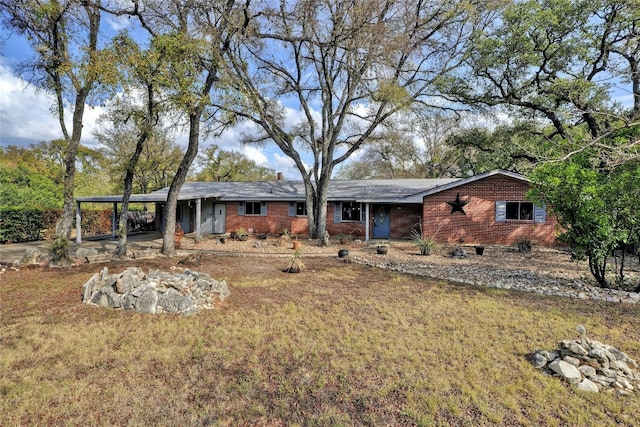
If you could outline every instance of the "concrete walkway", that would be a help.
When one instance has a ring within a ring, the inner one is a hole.
[[[27,249],[32,248],[38,249],[44,254],[50,254],[49,242],[44,240],[39,241],[5,244],[0,244],[0,263],[5,264],[10,264],[15,260],[20,259]],[[142,250],[150,248],[159,249],[162,247],[162,236],[160,233],[150,232],[129,235],[127,240],[128,250]],[[82,243],[78,244],[72,241],[71,250],[75,250],[78,248],[97,249],[100,253],[106,253],[113,252],[117,245],[117,238],[109,236],[98,236],[94,237],[84,237]],[[189,238],[185,235],[185,240]]]

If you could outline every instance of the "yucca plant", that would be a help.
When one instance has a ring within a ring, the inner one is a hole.
[[[411,231],[411,242],[419,248],[421,255],[430,255],[436,248],[438,244],[433,236],[429,237],[423,235],[421,228],[419,231],[415,229]]]

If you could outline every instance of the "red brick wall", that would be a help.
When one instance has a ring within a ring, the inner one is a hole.
[[[364,239],[365,233],[365,224],[358,221],[354,221],[334,223],[334,213],[336,204],[333,202],[328,202],[327,207],[327,216],[326,229],[332,237],[340,234],[349,235],[355,238]]]
[[[390,238],[396,239],[409,238],[412,227],[416,229],[421,217],[421,211],[422,205],[389,205],[390,223]],[[350,235],[354,237],[363,239],[365,236],[365,224],[361,222],[348,222],[334,223],[333,219],[335,203],[329,202],[327,210],[327,223],[326,227],[329,234],[333,236],[341,234]],[[370,236],[373,229],[373,214],[370,213],[369,224]],[[373,211],[373,205],[369,207]]]
[[[494,176],[426,197],[422,205],[390,205],[390,237],[394,239],[408,238],[412,229],[416,227],[422,218],[424,235],[435,236],[439,242],[458,243],[463,239],[466,244],[512,244],[523,239],[528,239],[537,244],[554,244],[557,233],[557,222],[554,216],[550,215],[547,207],[546,223],[508,220],[504,222],[495,222],[495,204],[497,200],[514,201],[526,201],[525,195],[529,188],[526,182],[502,176]],[[308,221],[306,216],[288,216],[289,202],[267,202],[267,216],[252,215],[238,216],[238,202],[228,202],[226,210],[226,231],[231,232],[241,227],[248,229],[252,228],[259,233],[278,233],[286,228],[294,235],[309,235]],[[335,224],[333,220],[335,203],[329,202],[327,208],[327,221],[326,228],[330,235],[348,234],[358,238],[365,238],[365,224],[358,222],[344,222]],[[459,192],[462,200],[470,200],[464,208],[466,215],[459,213],[451,214],[451,206],[446,203],[455,199]],[[373,219],[370,218],[370,230],[373,230]]]
[[[557,224],[556,218],[549,214],[549,209],[547,205],[546,223],[535,223],[531,221],[508,220],[504,222],[496,222],[495,218],[496,204],[497,200],[514,201],[526,201],[525,195],[530,186],[525,182],[502,176],[492,176],[469,184],[429,196],[424,198],[423,221],[423,231],[426,236],[435,236],[437,241],[451,243],[458,243],[462,241],[469,244],[512,244],[524,239],[528,239],[534,243],[550,245],[555,243]],[[464,208],[466,215],[457,212],[451,215],[451,207],[447,202],[454,200],[459,192],[461,200],[470,201]]]
[[[238,216],[238,202],[228,202],[226,205],[226,231],[229,233],[241,227],[246,229],[253,228],[255,233],[279,233],[286,228],[292,235],[309,235],[307,216],[288,216],[289,202],[267,202],[267,216],[253,215]]]
[[[418,230],[420,221],[422,214],[422,205],[392,205],[390,208],[391,228],[390,233],[390,238],[397,239],[409,238],[411,234],[411,230],[415,229]]]
[[[267,202],[267,216],[252,215],[238,216],[238,202],[228,202],[226,206],[226,232],[231,232],[241,227],[248,229],[252,228],[260,233],[268,232],[273,233],[280,233],[285,227],[294,235],[309,235],[308,220],[306,216],[288,216],[289,202]],[[411,228],[417,224],[420,218],[420,205],[404,206],[391,206],[391,238],[404,238],[409,236]],[[335,203],[329,202],[327,208],[327,216],[326,229],[332,237],[341,234],[350,235],[355,238],[365,238],[365,224],[357,221],[349,222],[333,223]],[[373,219],[371,219],[371,229],[373,226]]]

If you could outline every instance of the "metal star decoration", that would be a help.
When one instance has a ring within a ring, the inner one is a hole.
[[[460,194],[458,193],[455,200],[451,202],[446,202],[452,207],[451,214],[453,214],[458,211],[462,213],[463,215],[467,215],[463,208],[465,205],[469,203],[469,201],[464,201],[460,199]]]

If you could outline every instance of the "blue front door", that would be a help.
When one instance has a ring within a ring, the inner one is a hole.
[[[372,237],[380,239],[383,238],[385,239],[390,237],[390,211],[389,206],[385,205],[373,205],[372,213],[373,215],[373,223],[374,221]]]

